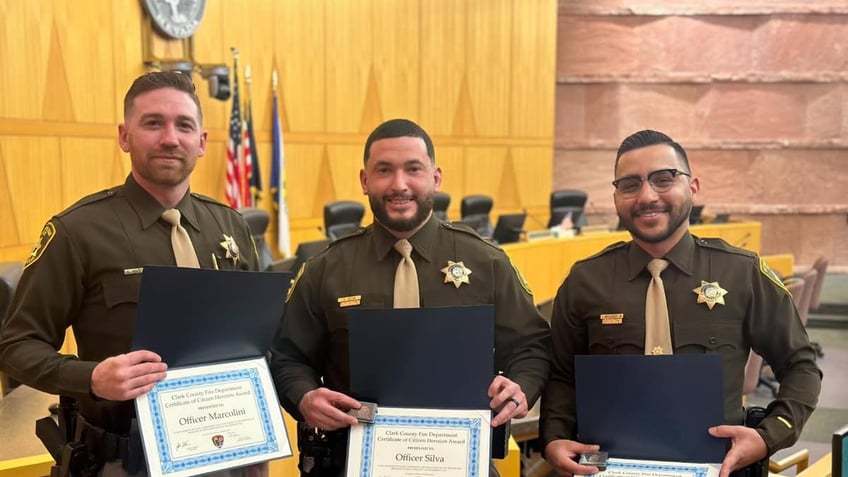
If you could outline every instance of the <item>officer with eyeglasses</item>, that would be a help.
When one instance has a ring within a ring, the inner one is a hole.
[[[649,354],[646,345],[646,292],[652,277],[646,266],[654,259],[664,259],[667,264],[661,273],[667,304],[671,350],[653,349],[659,353],[720,354],[723,358],[724,400],[724,424],[703,431],[728,440],[731,446],[722,464],[720,475],[761,475],[763,459],[795,443],[817,402],[822,378],[815,355],[788,290],[755,253],[729,245],[720,239],[696,237],[690,234],[688,221],[694,197],[700,189],[699,179],[692,176],[685,150],[664,133],[644,129],[622,141],[615,161],[614,200],[620,222],[630,233],[633,241],[616,243],[596,255],[576,263],[557,293],[552,318],[552,367],[549,382],[542,397],[540,431],[545,457],[560,475],[596,473],[597,467],[578,464],[577,459],[583,453],[602,451],[597,444],[577,442],[574,370],[575,354]],[[745,420],[742,398],[744,368],[752,348],[771,365],[780,383],[778,396],[761,415],[758,423]],[[621,316],[621,320],[601,320],[602,316]],[[622,405],[627,405],[627,396],[622,393]]]

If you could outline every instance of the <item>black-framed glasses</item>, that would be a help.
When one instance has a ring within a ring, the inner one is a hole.
[[[666,192],[670,190],[674,184],[677,176],[680,175],[691,177],[689,173],[672,168],[670,169],[662,169],[651,172],[646,178],[635,176],[626,176],[612,182],[612,184],[623,198],[632,198],[637,196],[641,190],[643,181],[647,181],[655,192],[660,193]]]

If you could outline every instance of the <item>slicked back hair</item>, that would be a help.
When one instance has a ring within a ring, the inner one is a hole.
[[[132,84],[126,94],[124,100],[124,117],[126,118],[131,111],[136,97],[145,93],[159,89],[172,88],[187,93],[192,100],[196,105],[198,113],[198,120],[202,125],[202,112],[199,99],[191,77],[175,71],[164,71],[162,72],[151,72],[138,77]]]
[[[407,119],[391,119],[378,126],[369,136],[365,144],[364,151],[364,163],[367,167],[367,162],[369,158],[371,144],[377,140],[401,137],[413,137],[420,138],[424,141],[428,155],[433,165],[435,164],[435,155],[432,140],[424,129],[414,122]]]
[[[615,163],[615,173],[617,173],[620,157],[627,152],[649,146],[660,144],[666,144],[672,147],[675,151],[683,167],[683,172],[691,173],[688,157],[683,147],[667,135],[661,132],[650,130],[642,130],[632,134],[623,140],[618,150]]]

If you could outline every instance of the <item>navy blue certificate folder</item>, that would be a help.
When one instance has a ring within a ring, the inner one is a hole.
[[[697,463],[721,463],[727,450],[725,441],[708,435],[708,427],[723,424],[723,381],[721,356],[715,355],[681,354],[658,356],[630,355],[580,355],[575,357],[575,382],[577,406],[578,440],[587,444],[597,444],[612,457]]]
[[[286,296],[293,274],[286,273],[230,271],[156,266],[144,266],[134,327],[132,350],[144,349],[156,352],[171,367],[180,367],[264,356],[283,314]]]
[[[349,361],[351,394],[358,399],[376,402],[381,406],[442,409],[489,409],[487,391],[494,375],[494,305],[474,306],[397,309],[351,309],[346,312],[349,328]]]

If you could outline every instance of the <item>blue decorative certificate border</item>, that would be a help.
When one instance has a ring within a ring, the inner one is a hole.
[[[363,435],[361,461],[361,477],[371,477],[374,470],[372,456],[375,438],[374,431],[375,425],[394,427],[407,427],[412,426],[429,428],[450,429],[467,429],[470,434],[467,460],[468,472],[468,477],[479,477],[480,428],[482,420],[478,418],[452,418],[405,416],[383,416],[377,415],[374,423],[365,425]]]
[[[663,471],[684,472],[695,477],[707,477],[709,468],[705,465],[698,466],[685,464],[651,463],[650,461],[642,462],[619,462],[609,461],[607,464],[607,469],[635,470],[640,471]],[[602,474],[591,474],[597,476]]]
[[[223,463],[278,451],[279,447],[266,401],[258,370],[252,367],[251,369],[229,371],[160,381],[149,394],[149,406],[156,436],[156,443],[160,459],[161,473],[166,474]],[[162,414],[162,403],[158,393],[162,392],[223,383],[248,379],[252,386],[261,419],[264,441],[247,447],[235,448],[182,459],[175,459],[171,456],[166,423]]]

